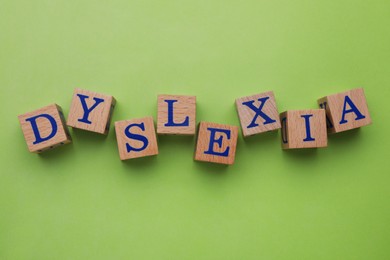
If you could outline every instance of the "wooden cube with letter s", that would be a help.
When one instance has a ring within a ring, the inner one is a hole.
[[[143,118],[135,119],[119,121],[115,122],[115,129],[118,148],[120,159],[124,160],[141,157],[156,155],[158,154],[158,147],[156,135],[153,118],[151,117],[145,117]]]

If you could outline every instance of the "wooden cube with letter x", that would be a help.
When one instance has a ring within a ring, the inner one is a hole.
[[[123,160],[154,155],[158,155],[158,148],[153,118],[151,117],[147,117],[143,118],[135,119],[119,121],[115,122],[115,129],[120,159]]]
[[[372,123],[367,104],[363,88],[357,88],[344,92],[326,96],[318,100],[319,106],[326,111],[327,123],[327,128],[329,133],[336,133],[352,129],[361,127]]]
[[[218,124],[214,123],[204,122],[200,122],[199,127],[194,159],[200,161],[210,162],[230,165],[234,163],[237,142],[238,132],[238,127],[236,126]]]
[[[93,92],[76,88],[74,92],[68,117],[67,124],[68,126],[102,134],[107,134],[109,130],[111,118],[113,111],[116,102],[113,96],[106,95]]]
[[[280,118],[282,127],[282,149],[307,148],[312,148],[327,147],[327,135],[326,126],[325,111],[322,109],[312,109],[310,110],[292,110],[284,112],[280,114]]]
[[[157,133],[160,134],[194,135],[195,134],[196,126],[196,96],[170,95],[159,95],[158,100]]]
[[[55,104],[53,104],[19,116],[18,117],[28,148],[30,152],[39,153],[44,151],[61,145],[71,143],[71,137],[65,123],[65,121],[61,107]]]
[[[245,137],[269,131],[280,129],[281,127],[278,110],[276,105],[276,101],[273,92],[269,91],[263,93],[236,99],[236,106],[242,130],[243,136]]]

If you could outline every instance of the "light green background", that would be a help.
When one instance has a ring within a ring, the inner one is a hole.
[[[277,1],[144,1],[121,0],[101,1],[31,1],[1,0],[0,7],[1,171],[0,176],[0,259],[390,259],[390,196],[389,121],[390,4],[389,0]],[[316,108],[316,98],[357,87],[364,87],[374,124],[358,130],[331,136],[327,149],[293,151],[282,151],[280,147],[280,132],[268,133],[244,140],[240,134],[235,164],[229,167],[193,162],[194,138],[168,136],[159,138],[160,153],[157,157],[123,162],[119,159],[113,127],[107,137],[72,129],[74,143],[40,155],[29,154],[17,119],[17,115],[57,102],[68,114],[72,93],[75,86],[112,95],[118,99],[113,121],[152,115],[156,119],[157,94],[191,94],[197,96],[197,120],[239,125],[234,105],[235,98],[273,89],[280,110]]]

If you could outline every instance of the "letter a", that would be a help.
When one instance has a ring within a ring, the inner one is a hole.
[[[341,120],[339,123],[340,124],[344,124],[348,122],[345,118],[345,115],[349,113],[355,113],[356,117],[355,120],[360,120],[365,118],[365,117],[358,109],[349,97],[350,96],[345,96],[344,103]],[[350,109],[346,110],[347,104],[349,105]]]

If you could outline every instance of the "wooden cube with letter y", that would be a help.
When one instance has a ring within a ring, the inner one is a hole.
[[[72,139],[66,126],[65,121],[61,107],[55,104],[53,104],[34,111],[18,116],[19,121],[29,150],[30,152],[39,153],[52,148],[65,144],[71,143]]]
[[[363,88],[356,88],[348,91],[327,96],[318,100],[318,105],[326,111],[328,133],[336,133],[352,129],[361,127],[372,123],[367,104]]]
[[[199,126],[197,142],[196,146],[194,160],[201,161],[210,162],[230,165],[234,163],[237,142],[238,132],[238,127],[236,126],[218,124],[214,123],[204,122],[200,122]]]
[[[113,111],[116,102],[113,96],[106,95],[89,91],[76,88],[74,92],[68,117],[67,124],[68,126],[102,134],[107,134],[109,130],[111,118]]]
[[[157,134],[166,134],[189,135],[194,135],[196,130],[196,96],[172,95],[159,95],[158,99]]]
[[[322,109],[312,109],[310,110],[293,110],[284,112],[280,114],[280,117],[282,129],[282,149],[307,148],[312,148],[327,147],[327,137],[326,122],[325,111]]]
[[[119,121],[115,122],[115,129],[120,159],[123,160],[154,155],[158,155],[158,148],[153,118],[151,117],[147,117],[143,118],[135,119]]]
[[[263,93],[236,99],[236,106],[242,130],[243,136],[245,137],[269,131],[276,130],[281,128],[278,111],[275,98],[273,92],[269,91]]]

